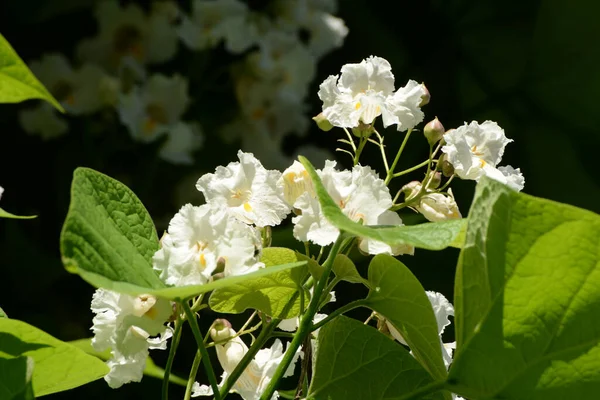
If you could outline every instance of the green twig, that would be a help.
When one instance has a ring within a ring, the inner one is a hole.
[[[393,178],[402,176],[409,173],[414,171],[418,169],[427,165],[430,161],[431,160],[425,160],[419,164],[405,170],[399,172],[392,175]]]
[[[367,139],[363,137],[360,138],[360,139],[358,148],[356,150],[353,162],[354,167],[355,166],[358,164],[360,156],[367,142]]]
[[[393,176],[396,167],[401,155],[403,152],[407,142],[412,132],[412,129],[409,129],[406,134],[395,158],[390,168],[387,172],[387,175],[385,181],[386,186],[391,180]]]
[[[344,235],[342,231],[333,245],[326,260],[323,264],[324,272],[318,281],[314,290],[313,296],[310,302],[306,312],[302,317],[297,331],[294,337],[290,343],[285,353],[283,358],[267,387],[261,396],[260,400],[270,400],[279,382],[282,378],[295,356],[298,349],[303,342],[306,336],[310,333],[314,316],[320,305],[320,299],[327,282],[329,276],[335,259],[344,240]]]
[[[186,390],[184,396],[184,400],[189,400],[191,397],[193,385],[196,379],[196,377],[202,357],[200,351],[197,351],[190,371],[188,381],[187,380]]]
[[[313,331],[320,328],[324,325],[328,323],[338,316],[345,313],[350,311],[356,308],[366,306],[366,299],[361,299],[359,300],[353,301],[335,310],[324,319],[320,321],[312,326],[311,331]]]
[[[168,391],[169,379],[175,355],[177,349],[179,344],[181,333],[183,323],[179,315],[179,312],[177,312],[177,318],[175,322],[175,328],[172,339],[168,357],[165,367],[164,375],[162,385],[162,400],[168,400]]]
[[[197,322],[195,314],[194,314],[185,300],[181,304],[188,320],[198,347],[206,373],[216,400],[220,400],[221,398],[214,369],[212,367],[208,353],[205,346],[204,341]]]

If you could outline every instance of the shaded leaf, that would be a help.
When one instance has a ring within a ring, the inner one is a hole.
[[[465,245],[459,258],[455,294],[458,349],[448,378],[455,392],[478,399],[579,399],[596,398],[600,389],[600,322],[597,317],[600,313],[600,216],[585,210],[515,192],[495,181],[484,179],[478,185],[470,215]]]
[[[432,222],[411,226],[400,226],[396,227],[382,226],[365,226],[350,220],[328,194],[313,166],[306,158],[299,156],[300,160],[308,172],[312,180],[324,215],[334,226],[348,234],[377,240],[390,245],[406,244],[421,248],[432,250],[440,250],[450,246],[460,247],[462,243],[460,233],[465,223],[465,220],[452,220],[432,223]]]
[[[337,278],[344,281],[352,283],[360,283],[364,284],[369,288],[369,281],[365,279],[361,276],[357,270],[355,265],[352,260],[343,254],[338,254],[335,259],[333,264],[332,269]]]
[[[0,398],[8,400],[31,400],[35,399],[31,380],[33,373],[34,363],[33,358],[24,356],[6,358],[0,356]]]
[[[399,399],[419,388],[433,382],[431,377],[406,349],[373,328],[353,319],[341,316],[321,328],[319,332],[314,374],[308,394],[308,399],[354,399],[385,400]],[[421,398],[441,400],[445,398],[440,392]]]
[[[33,379],[33,389],[36,397],[66,390],[80,386],[103,377],[110,369],[100,360],[67,343],[63,342],[40,330],[22,321],[6,318],[0,318],[0,353],[9,354],[15,356],[25,356],[30,357],[34,360]]]

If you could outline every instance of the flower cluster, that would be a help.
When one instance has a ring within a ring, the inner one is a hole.
[[[289,157],[284,155],[281,148],[285,136],[291,134],[304,135],[308,129],[306,98],[319,59],[342,44],[348,31],[343,21],[333,15],[337,11],[336,1],[272,0],[267,8],[257,12],[240,0],[194,0],[189,14],[182,10],[175,1],[155,1],[147,10],[132,2],[122,7],[117,0],[103,0],[96,6],[97,35],[81,41],[77,47],[74,65],[62,54],[46,54],[29,66],[67,111],[74,116],[86,116],[112,109],[133,140],[144,143],[162,141],[158,155],[166,161],[177,164],[193,164],[193,155],[203,144],[203,130],[198,121],[185,121],[185,115],[193,101],[189,95],[188,78],[180,74],[162,74],[154,71],[156,67],[172,61],[180,51],[180,42],[191,51],[205,53],[223,45],[226,51],[238,56],[230,69],[239,111],[237,118],[231,118],[220,129],[223,139],[240,141],[243,149],[257,153],[267,163],[281,168],[290,163]],[[21,111],[20,122],[25,131],[48,140],[68,132],[70,122],[46,104],[41,104]]]

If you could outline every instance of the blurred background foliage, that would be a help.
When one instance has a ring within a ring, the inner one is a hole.
[[[508,146],[502,163],[520,167],[526,179],[524,192],[600,212],[600,184],[596,173],[600,143],[600,45],[600,2],[593,0],[529,0],[430,0],[383,2],[360,0],[340,0],[338,13],[350,30],[343,46],[322,58],[309,92],[310,116],[320,113],[318,86],[329,74],[337,74],[344,63],[357,62],[371,55],[383,56],[391,63],[398,87],[409,79],[425,82],[431,94],[431,103],[425,107],[426,122],[437,116],[447,129],[468,121],[496,120],[514,142]],[[40,217],[32,221],[0,220],[1,287],[0,304],[9,316],[29,322],[66,341],[90,336],[92,314],[89,308],[93,288],[62,268],[58,246],[59,233],[68,208],[71,174],[78,165],[94,168],[125,182],[135,191],[155,218],[159,234],[184,201],[200,204],[203,198],[193,185],[200,175],[236,159],[237,144],[222,144],[212,116],[225,117],[228,110],[215,110],[233,99],[201,96],[187,114],[200,112],[206,140],[191,166],[175,166],[156,158],[156,146],[133,142],[113,120],[100,133],[94,120],[73,120],[69,134],[48,142],[24,133],[17,120],[22,104],[0,106],[0,128],[3,132],[3,143],[0,149],[0,183],[5,189],[1,207],[20,215],[36,214]],[[0,2],[0,31],[27,62],[53,50],[71,56],[78,41],[95,33],[92,0],[26,0]],[[415,257],[401,256],[428,290],[441,291],[451,300],[457,251],[451,249],[440,252],[417,251]],[[130,384],[114,392],[102,381],[47,398],[157,398],[161,381],[146,378],[142,384]],[[166,70],[181,71],[193,82],[206,82],[207,75],[218,88],[230,85],[225,75],[214,80],[219,55],[206,66],[203,59],[185,50]],[[311,124],[309,137],[292,138],[284,143],[284,150],[291,156],[299,145],[312,142],[333,150],[343,131],[322,132]],[[413,135],[400,167],[410,167],[426,158],[427,146],[421,135]],[[194,353],[189,333],[176,359],[175,372],[185,378]],[[453,186],[461,211],[466,216],[474,186],[473,181],[454,181]],[[341,283],[337,289],[339,302],[361,295],[358,286]],[[403,136],[392,128],[385,135],[389,149],[397,149]],[[289,226],[276,235],[276,244],[295,246]],[[382,169],[377,149],[372,147],[362,162]],[[250,8],[264,8],[266,0],[248,0]],[[166,354],[152,353],[158,364],[163,366]],[[337,160],[348,167],[350,159],[337,152]],[[202,320],[208,325],[214,317],[207,312]],[[180,398],[183,392],[172,388],[172,398]],[[422,179],[419,171],[409,178]]]

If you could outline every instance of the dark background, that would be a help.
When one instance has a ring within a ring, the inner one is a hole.
[[[447,129],[467,121],[491,119],[498,122],[515,142],[508,146],[502,163],[520,167],[526,179],[524,192],[600,212],[600,185],[596,174],[600,144],[600,45],[600,3],[594,0],[497,1],[489,0],[438,0],[392,1],[340,0],[339,15],[351,30],[343,47],[322,59],[310,94],[311,115],[317,115],[321,106],[317,96],[318,84],[329,75],[338,73],[342,65],[374,55],[386,58],[392,66],[398,88],[409,79],[425,82],[433,98],[425,109],[426,121],[437,115]],[[65,341],[90,336],[92,314],[89,308],[93,288],[61,267],[58,243],[61,226],[68,208],[71,174],[77,166],[90,166],[125,182],[135,191],[156,220],[159,233],[184,201],[202,202],[193,184],[200,175],[235,159],[236,145],[222,146],[216,134],[216,120],[227,115],[197,116],[193,105],[187,116],[200,119],[209,139],[196,156],[197,164],[192,167],[173,166],[155,158],[156,146],[133,143],[111,115],[96,116],[99,120],[72,120],[70,134],[49,142],[25,134],[18,125],[17,114],[23,105],[1,105],[0,185],[6,189],[0,204],[4,209],[21,215],[38,214],[37,220],[0,220],[0,305],[10,317],[24,320]],[[89,1],[17,1],[0,0],[0,31],[27,62],[48,51],[58,51],[72,56],[76,42],[96,32]],[[457,251],[451,249],[440,252],[417,251],[416,256],[401,258],[421,280],[426,289],[441,291],[451,300]],[[48,399],[73,398],[159,398],[160,381],[148,378],[141,384],[131,384],[113,392],[102,380],[64,394],[50,395]],[[192,98],[199,97],[205,75],[198,75],[201,58],[182,49],[177,59],[163,67],[162,71],[190,71]],[[290,140],[285,146],[290,155],[298,144],[312,141],[332,150],[343,133],[335,129],[327,133],[314,129],[308,138]],[[399,168],[411,166],[426,158],[426,144],[419,134],[414,134]],[[187,331],[176,360],[175,373],[185,378],[195,350]],[[457,181],[453,186],[461,210],[466,216],[475,182]],[[358,285],[340,284],[337,288],[339,303],[360,295]],[[397,148],[403,136],[390,128],[385,137],[389,148]],[[376,148],[370,149],[363,163],[382,169]],[[211,69],[232,60],[222,51],[202,73],[210,74]],[[190,191],[176,190],[178,182],[187,177]],[[153,352],[157,364],[164,365],[166,352]],[[215,317],[204,313],[201,320],[206,327]],[[182,390],[172,387],[172,398],[182,398]],[[111,128],[101,132],[95,130],[98,121]],[[264,7],[265,1],[248,1],[252,7]],[[348,166],[349,158],[338,154],[338,160]],[[222,78],[217,84],[226,88],[231,83]],[[225,97],[215,100],[224,104],[233,100]],[[364,273],[364,259],[358,264]],[[421,179],[418,173],[410,178]]]

